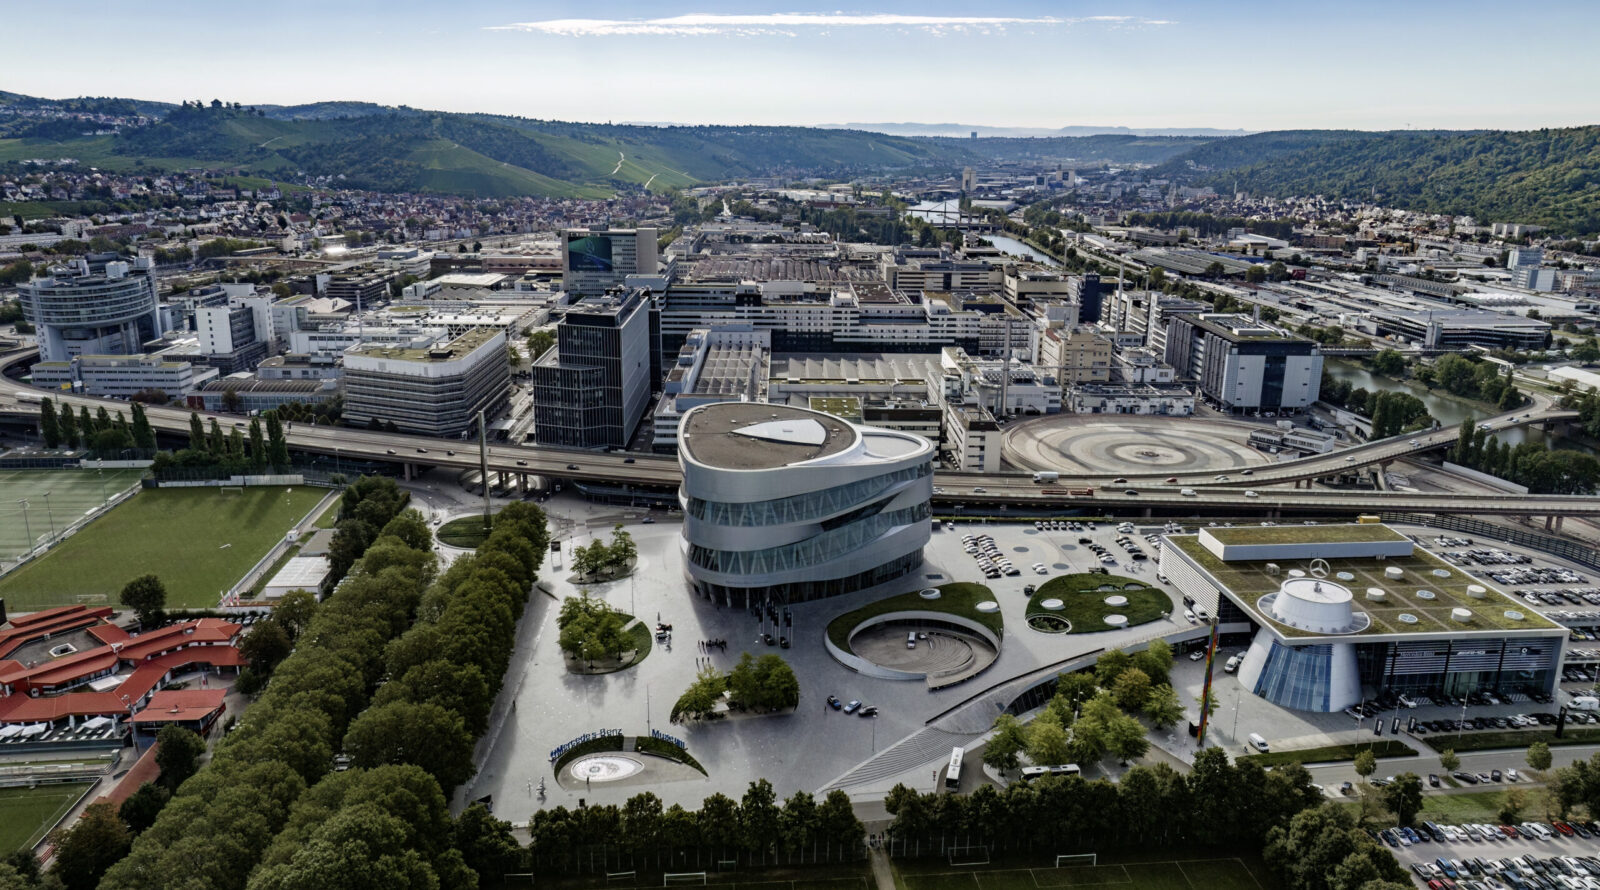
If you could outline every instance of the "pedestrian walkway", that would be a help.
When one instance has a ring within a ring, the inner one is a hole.
[[[881,846],[870,849],[870,860],[877,890],[896,890],[891,862],[886,849]]]

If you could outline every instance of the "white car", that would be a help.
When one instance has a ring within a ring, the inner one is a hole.
[[[1258,493],[1253,490],[1246,490],[1243,495],[1247,498],[1255,498],[1259,497]]]
[[[1184,614],[1185,619],[1191,623],[1198,623],[1198,619],[1193,610],[1185,609],[1183,614]]]

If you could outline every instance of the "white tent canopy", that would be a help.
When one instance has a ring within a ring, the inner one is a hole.
[[[21,737],[28,738],[43,735],[49,728],[49,724],[43,723],[29,725],[20,732]]]
[[[109,725],[113,722],[111,718],[103,716],[97,716],[84,721],[83,726],[90,729],[98,729]]]
[[[20,725],[16,724],[9,724],[0,729],[0,739],[6,739],[14,737],[21,733],[24,728]]]

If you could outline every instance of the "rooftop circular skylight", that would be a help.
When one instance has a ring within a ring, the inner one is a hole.
[[[1400,613],[1397,617],[1398,621],[1404,624],[1418,624],[1418,618],[1414,615],[1410,613]]]

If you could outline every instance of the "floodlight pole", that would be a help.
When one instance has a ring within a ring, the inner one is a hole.
[[[47,516],[51,530],[51,540],[55,540],[56,533],[53,521],[53,511],[51,510],[49,501],[50,491],[44,491],[42,495],[45,501],[47,510]]]
[[[25,527],[25,531],[28,541],[28,554],[32,554],[36,543],[31,534],[31,525],[28,520],[28,509],[30,505],[26,498],[17,500],[22,508]]]

